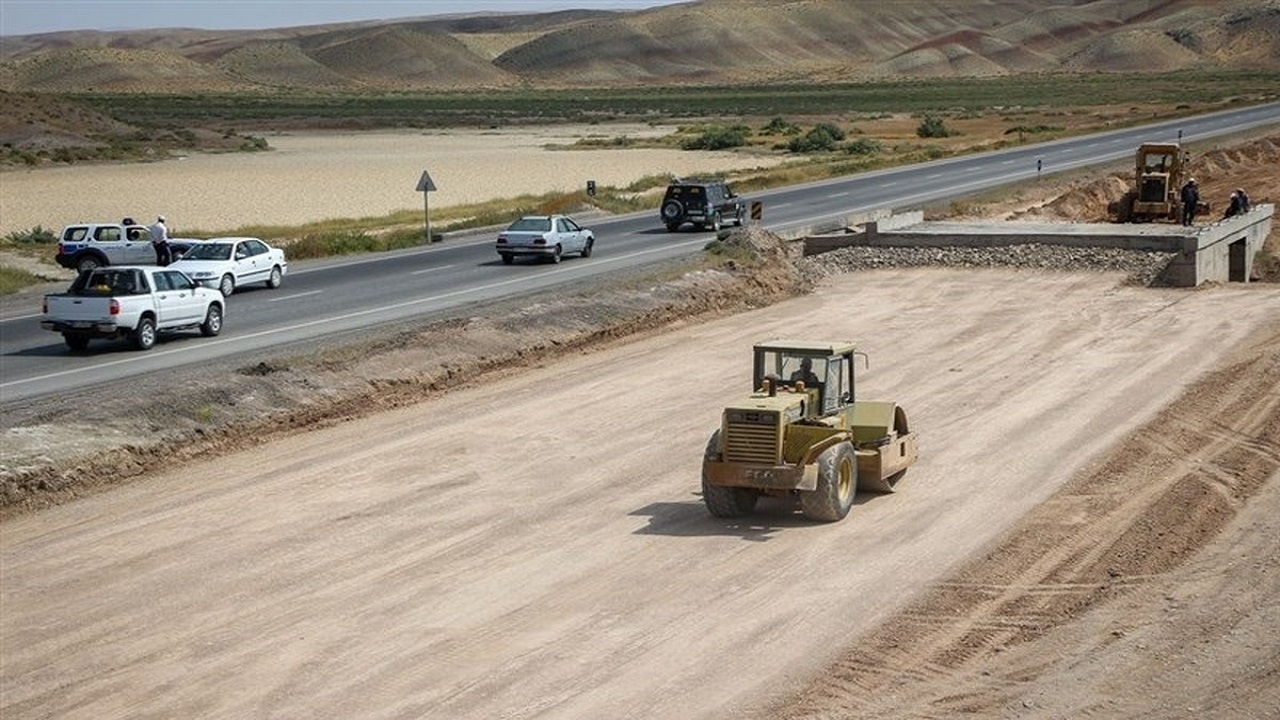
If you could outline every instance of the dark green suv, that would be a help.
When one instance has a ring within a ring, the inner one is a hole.
[[[737,227],[742,225],[746,215],[745,205],[723,180],[707,179],[703,180],[675,180],[668,186],[660,210],[661,218],[669,232],[675,232],[684,223],[692,223],[697,231],[709,227],[716,231],[720,230],[724,223],[732,221]]]

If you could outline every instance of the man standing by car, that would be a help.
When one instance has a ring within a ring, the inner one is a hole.
[[[151,235],[151,239],[156,255],[156,264],[160,266],[166,266],[170,264],[171,260],[171,255],[168,240],[168,234],[165,217],[162,215],[157,217],[156,222],[149,227]]]

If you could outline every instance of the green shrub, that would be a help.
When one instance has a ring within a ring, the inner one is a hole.
[[[843,145],[841,149],[847,154],[860,155],[871,155],[880,152],[882,148],[881,143],[876,140],[869,138],[862,138]]]
[[[820,123],[803,136],[792,139],[788,146],[789,151],[795,153],[807,153],[829,151],[835,150],[839,142],[844,140],[846,135],[840,128],[830,123]]]
[[[775,117],[760,130],[761,134],[766,135],[797,135],[800,131],[800,127],[780,117]]]
[[[7,234],[4,239],[8,242],[19,245],[30,245],[53,244],[57,242],[58,238],[54,231],[45,229],[38,225],[28,230],[22,231],[14,231]]]
[[[938,138],[947,137],[956,134],[946,127],[944,122],[941,118],[934,116],[926,115],[919,126],[917,127],[916,134],[922,138]]]
[[[742,146],[747,144],[747,130],[741,126],[726,127],[717,125],[707,128],[697,137],[688,139],[681,143],[681,148],[685,150],[719,150]]]

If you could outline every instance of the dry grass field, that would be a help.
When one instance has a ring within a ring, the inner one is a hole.
[[[56,229],[67,223],[165,215],[175,236],[197,230],[214,235],[247,225],[298,225],[331,218],[380,217],[404,210],[423,210],[424,198],[415,188],[422,173],[427,170],[438,189],[426,199],[432,209],[529,194],[581,190],[588,180],[620,188],[646,175],[732,172],[777,165],[783,157],[729,152],[693,152],[656,148],[547,150],[545,144],[571,144],[579,138],[602,134],[640,136],[666,132],[641,125],[438,132],[297,133],[268,136],[272,153],[196,154],[159,162],[122,165],[95,165],[7,171],[1,174],[4,212],[0,214],[0,234],[40,226]]]

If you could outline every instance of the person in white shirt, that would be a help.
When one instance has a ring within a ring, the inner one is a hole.
[[[166,224],[165,217],[162,215],[157,217],[156,222],[149,227],[153,247],[156,253],[156,264],[162,266],[167,266],[171,261],[171,254],[168,241],[168,232]]]

